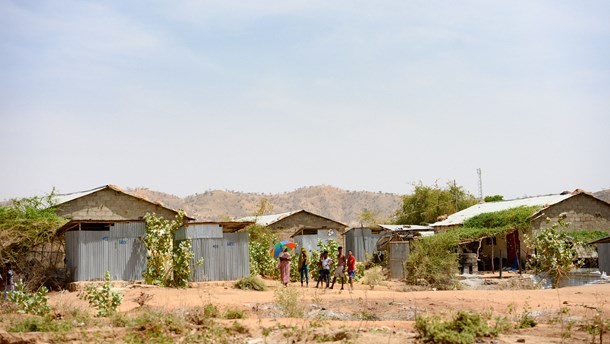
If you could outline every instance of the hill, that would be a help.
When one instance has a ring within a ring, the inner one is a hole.
[[[144,188],[128,189],[130,193],[146,198],[152,201],[158,201],[166,206],[177,209],[182,208],[191,216],[199,220],[225,220],[234,219],[255,214],[264,198],[272,204],[271,214],[303,209],[324,216],[351,226],[360,226],[359,215],[366,209],[377,214],[380,220],[385,220],[394,214],[401,204],[401,196],[396,194],[364,191],[349,191],[330,186],[311,186],[298,189],[294,191],[278,194],[245,193],[233,191],[214,190],[188,196],[184,198],[169,194]]]

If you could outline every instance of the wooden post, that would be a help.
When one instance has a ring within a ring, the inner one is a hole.
[[[499,254],[500,252],[499,265],[499,277],[501,280],[502,276],[502,270],[503,266],[502,261],[502,252],[501,248]]]
[[[495,257],[494,250],[494,237],[491,237],[492,245],[491,244],[492,248],[491,261],[492,274],[495,274],[495,270],[494,261]]]

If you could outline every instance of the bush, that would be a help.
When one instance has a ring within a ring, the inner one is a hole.
[[[385,277],[382,270],[382,267],[378,266],[376,266],[364,272],[364,276],[361,281],[362,284],[367,285],[373,290],[376,285],[380,285],[385,279]]]
[[[286,317],[297,318],[303,317],[304,314],[302,305],[302,301],[299,293],[297,289],[293,288],[283,288],[281,287],[275,291],[274,298],[275,302],[281,310]]]
[[[244,311],[236,309],[227,309],[225,316],[226,319],[245,319],[246,317],[246,315]]]
[[[25,291],[23,282],[20,279],[15,286],[15,291],[8,293],[9,300],[16,305],[18,312],[23,313],[27,313],[35,315],[47,315],[52,310],[48,304],[49,297],[47,296],[48,292],[47,288],[43,286],[39,287],[35,293],[29,293]]]
[[[84,292],[79,292],[79,298],[87,300],[91,306],[98,309],[97,317],[106,317],[115,313],[122,301],[122,294],[111,290],[110,273],[106,271],[103,285],[99,289],[93,285],[87,285]]]
[[[260,278],[256,276],[250,276],[241,279],[235,282],[235,287],[239,289],[246,290],[250,290],[263,291],[267,290],[267,288],[263,280]]]
[[[54,321],[48,317],[42,317],[36,316],[34,317],[28,317],[20,320],[12,324],[8,327],[7,331],[10,332],[64,332],[69,331],[72,327],[69,323],[62,321]]]
[[[270,248],[277,242],[277,238],[268,228],[257,225],[251,225],[245,229],[249,234],[249,243],[248,247],[250,259],[250,267],[252,275],[259,275],[273,278],[277,278],[279,275],[277,259],[271,256],[269,253]]]
[[[309,269],[311,277],[313,281],[317,281],[319,274],[319,268],[318,264],[321,255],[323,251],[328,251],[328,257],[332,259],[332,262],[330,267],[331,277],[333,276],[333,272],[337,265],[337,258],[339,243],[332,239],[324,242],[318,238],[318,250],[314,250],[311,252],[309,252],[310,256],[310,262]]]
[[[420,316],[416,317],[416,328],[422,341],[428,343],[463,344],[469,344],[475,342],[475,339],[481,337],[494,337],[498,335],[498,330],[489,326],[485,320],[478,314],[461,311],[456,314],[453,320],[445,322],[441,321],[437,318],[428,318]]]
[[[456,275],[458,271],[458,255],[456,251],[458,244],[457,237],[444,233],[428,237],[423,237],[412,241],[411,246],[411,251],[405,263],[406,283],[413,285],[417,285],[431,287],[444,290],[458,288],[458,282]]]

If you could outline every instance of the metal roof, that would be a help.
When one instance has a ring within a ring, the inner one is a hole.
[[[447,226],[460,225],[469,218],[485,213],[490,213],[509,209],[522,206],[537,206],[546,207],[560,202],[575,195],[567,193],[569,194],[562,194],[541,196],[519,199],[493,202],[489,202],[477,204],[454,214],[450,215],[447,219],[431,224],[432,227]]]
[[[143,197],[132,194],[126,191],[115,185],[110,184],[88,190],[75,192],[72,193],[60,194],[55,195],[55,199],[57,202],[57,206],[74,200],[97,192],[106,189],[110,189],[121,193],[129,196],[166,209],[178,214],[178,211],[174,209],[165,206],[160,202],[156,201],[152,201]],[[189,221],[194,219],[185,213],[184,217]]]
[[[433,228],[429,226],[413,225],[388,225],[380,224],[378,225],[384,229],[392,231],[425,231],[432,230]]]
[[[331,221],[340,225],[345,228],[347,228],[347,225],[332,219],[302,209],[300,210],[277,214],[256,216],[251,216],[240,218],[235,221],[248,221],[248,222],[252,221],[259,225],[264,226],[268,226],[281,220],[285,218],[302,212],[321,218]]]
[[[300,210],[297,211],[293,211],[284,213],[267,215],[255,216],[250,216],[241,218],[236,220],[238,222],[254,222],[259,225],[263,226],[267,226],[274,223],[279,221],[282,219],[302,211]]]

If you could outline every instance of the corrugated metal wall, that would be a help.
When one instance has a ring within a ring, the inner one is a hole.
[[[143,272],[146,266],[146,251],[140,238],[145,232],[143,221],[132,223],[117,223],[108,231],[70,231],[65,234],[66,244],[66,263],[72,281],[100,280],[104,278],[105,272],[109,271],[113,280],[141,280]]]
[[[353,229],[347,232],[345,236],[345,251],[352,250],[353,253],[357,261],[362,261],[366,260],[367,255],[372,255],[376,250],[376,243],[379,237],[377,234],[373,234],[369,228],[360,228],[356,229]]]
[[[610,275],[610,243],[599,243],[601,244],[597,244],[598,256],[599,268],[600,272],[604,272],[608,275]]]
[[[331,235],[329,235],[330,231],[328,230],[318,230],[316,235],[297,235],[292,238],[295,243],[297,243],[299,250],[304,247],[310,252],[313,250],[319,250],[318,245],[318,239],[325,243],[329,240],[334,240],[338,242],[338,231],[333,230]]]
[[[248,246],[248,233],[224,233],[223,238],[200,238],[191,240],[194,256],[193,263],[203,257],[203,264],[196,267],[192,266],[192,281],[233,280],[251,275],[250,274]]]
[[[213,238],[223,238],[223,231],[222,227],[218,224],[198,224],[196,225],[192,225],[181,227],[175,234],[175,239],[178,240],[194,239]]]
[[[405,277],[404,272],[404,263],[408,257],[410,250],[409,241],[403,241],[401,242],[390,242],[389,247],[389,253],[390,277],[394,279],[402,279]]]

